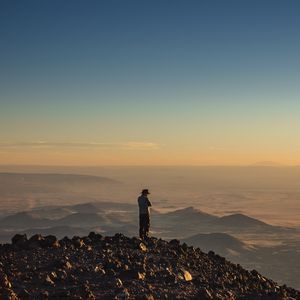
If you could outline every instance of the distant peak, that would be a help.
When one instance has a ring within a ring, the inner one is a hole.
[[[225,225],[233,225],[238,226],[236,225],[243,226],[258,226],[256,225],[263,226],[272,226],[264,222],[254,218],[240,213],[235,213],[237,214],[232,214],[225,216],[221,217],[216,221]]]

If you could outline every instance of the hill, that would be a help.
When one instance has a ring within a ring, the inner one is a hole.
[[[166,213],[162,216],[166,219],[178,219],[182,220],[185,219],[189,221],[190,222],[191,221],[206,222],[215,220],[217,217],[213,215],[203,212],[193,207],[185,207],[187,208],[180,209]]]
[[[229,227],[246,228],[256,227],[260,227],[271,228],[272,226],[268,224],[254,218],[247,216],[243,214],[234,214],[230,215],[221,217],[215,221],[216,226],[217,225]]]
[[[250,272],[218,255],[213,252],[203,253],[200,249],[189,246],[176,240],[167,241],[153,237],[144,241],[134,237],[130,238],[120,234],[110,237],[104,237],[99,234],[91,233],[85,237],[76,237],[57,240],[55,236],[44,237],[40,235],[33,236],[28,240],[26,235],[17,235],[13,237],[12,244],[0,245],[0,299],[149,299],[222,299],[226,300],[243,299],[300,299],[300,292],[291,288],[279,285],[254,270]]]
[[[246,252],[251,251],[251,248],[247,244],[236,238],[228,234],[224,233],[211,233],[207,234],[199,234],[191,236],[182,240],[182,241],[195,246],[199,247],[205,251],[209,251],[212,250],[222,255],[238,255],[243,254]]]
[[[39,227],[49,226],[50,223],[51,225],[51,220],[46,219],[42,218],[38,215],[33,212],[22,212],[11,215],[5,217],[0,220],[0,224],[1,228],[7,228],[22,229],[28,227],[34,226]]]
[[[57,220],[56,219],[56,224],[60,225],[61,226],[76,226],[80,227],[93,226],[99,226],[99,225],[107,222],[106,218],[96,213],[73,213],[61,219]]]

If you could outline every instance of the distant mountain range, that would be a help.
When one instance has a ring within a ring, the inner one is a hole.
[[[122,182],[106,177],[87,175],[68,174],[48,173],[16,173],[0,172],[0,216],[12,212],[28,210],[28,208],[41,207],[49,206],[53,203],[63,203],[67,204],[80,203],[98,200],[109,200],[112,190],[115,198],[116,192],[120,190],[123,186]],[[56,213],[57,218],[67,215],[65,213]],[[55,213],[52,206],[53,215]]]
[[[0,180],[1,184],[8,184],[10,183],[24,185],[36,184],[36,183],[49,185],[56,184],[67,184],[90,183],[118,183],[118,181],[105,177],[96,176],[88,175],[68,174],[46,173],[14,173],[0,172]]]
[[[43,227],[47,227],[51,226],[53,221],[49,219],[43,218],[42,218],[37,214],[36,213],[27,211],[29,212],[22,212],[11,215],[5,217],[0,220],[0,227],[3,229],[7,228],[10,229],[12,228],[17,229],[22,229],[32,227],[42,228]]]
[[[193,207],[185,208],[166,213],[155,212],[153,216],[153,224],[159,227],[159,231],[163,230],[168,231],[169,234],[175,234],[171,237],[178,237],[201,233],[222,232],[226,232],[231,234],[240,233],[269,234],[283,232],[287,230],[294,230],[289,228],[271,225],[259,220],[240,213],[232,214],[220,217],[218,216],[206,213]],[[168,236],[163,236],[164,238],[168,238]]]
[[[295,238],[300,236],[300,232],[296,229],[274,226],[244,214],[236,213],[220,217],[204,212],[193,207],[188,207],[165,213],[153,210],[151,220],[151,229],[154,236],[170,240],[175,238],[187,243],[198,247],[207,252],[211,250],[249,268],[259,268],[268,275],[278,280],[282,279],[296,287],[300,287],[300,281],[295,278],[299,278],[300,261],[297,250],[300,246],[300,241],[297,245]],[[136,204],[111,202],[94,202],[71,205],[43,207],[4,216],[0,220],[0,242],[8,242],[15,233],[24,233],[31,235],[39,233],[45,235],[55,235],[61,238],[65,236],[83,236],[92,231],[107,235],[113,235],[120,232],[129,236],[138,236],[138,210]],[[240,237],[257,238],[266,238],[271,237],[276,240],[286,239],[286,245],[271,246],[267,247],[253,246],[243,241]],[[294,241],[291,245],[288,239]],[[270,266],[277,266],[278,270]]]
[[[67,174],[45,173],[0,173],[0,189],[12,187],[16,190],[22,188],[26,190],[35,188],[45,192],[44,187],[59,187],[63,185],[70,185],[75,186],[79,184],[116,184],[120,182],[106,177],[95,176],[89,175]]]
[[[137,209],[136,205],[130,204],[107,202],[87,203],[59,207],[57,206],[43,208],[39,208],[6,216],[0,219],[0,224],[1,228],[19,229],[32,228],[43,228],[57,226],[92,227],[100,225],[110,226],[113,224],[117,230],[122,231],[122,227],[129,225],[136,225],[137,215]],[[154,211],[152,216],[153,228],[158,228],[174,234],[186,236],[192,233],[224,232],[259,232],[278,232],[286,229],[286,228],[271,225],[243,214],[234,214],[220,217],[206,213],[192,207],[185,208],[165,213]]]

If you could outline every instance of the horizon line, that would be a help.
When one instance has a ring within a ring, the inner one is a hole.
[[[142,165],[144,164],[138,165],[74,165],[61,165],[39,164],[1,164],[0,162],[0,167],[64,167],[68,168],[69,167],[87,167],[91,168],[108,167],[113,167],[111,168],[119,167],[117,168],[135,167],[139,168],[140,167],[145,167],[149,168],[154,167],[262,167],[277,168],[300,167],[300,165],[277,164],[272,165],[264,164],[256,164],[258,163],[250,164],[223,164],[225,165],[219,164],[201,164],[197,165],[187,164],[178,164],[158,165],[160,164],[154,165]]]

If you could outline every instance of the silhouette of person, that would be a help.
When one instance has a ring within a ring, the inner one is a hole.
[[[148,190],[149,189],[143,189],[141,194],[138,198],[139,214],[139,235],[141,239],[144,239],[148,237],[150,226],[150,211],[149,207],[153,206],[152,205],[148,198],[148,194],[150,194]]]

